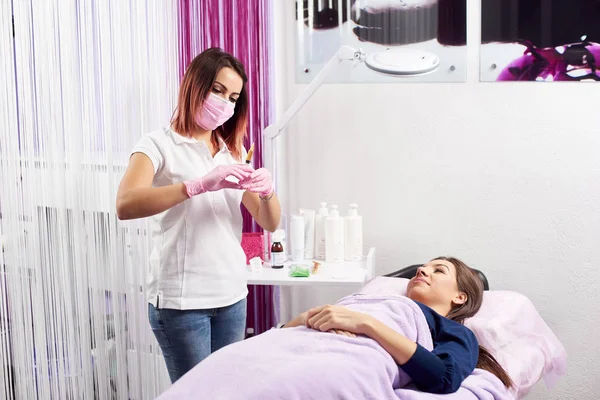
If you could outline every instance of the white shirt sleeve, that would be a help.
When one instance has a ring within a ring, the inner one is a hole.
[[[132,150],[131,155],[135,153],[142,153],[146,155],[151,161],[154,167],[154,172],[155,174],[163,167],[164,163],[164,158],[163,154],[153,139],[149,135],[145,135],[139,140]]]

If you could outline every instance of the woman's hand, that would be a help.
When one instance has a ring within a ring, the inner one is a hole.
[[[356,334],[347,331],[341,330],[336,329],[334,330],[330,330],[329,332],[354,338],[356,337]]]
[[[355,312],[341,306],[326,305],[326,306],[317,307],[307,311],[306,322],[306,326],[318,330],[325,332],[330,331],[343,331],[355,334],[363,334],[364,329],[370,321],[371,317],[365,314]]]
[[[300,326],[305,326],[309,328],[308,320],[309,310],[300,314],[289,322],[284,325],[283,328],[290,328]],[[327,332],[343,335],[349,337],[356,337],[356,334],[345,330],[337,329],[332,329]]]
[[[271,173],[267,169],[263,168],[259,168],[251,173],[252,174],[245,178],[240,181],[240,186],[242,189],[257,193],[262,197],[268,197],[273,191],[273,183]]]
[[[208,192],[217,191],[223,189],[241,189],[241,184],[228,181],[227,178],[232,177],[237,178],[240,182],[248,178],[255,172],[251,166],[243,164],[232,164],[230,165],[219,165],[202,177],[194,180],[185,181],[184,183],[188,197],[192,197],[196,195]]]
[[[347,307],[327,305],[308,310],[299,320],[306,320],[306,326],[320,331],[344,334],[348,333],[366,336],[378,342],[394,359],[400,365],[405,364],[415,353],[417,349],[417,344],[376,319],[368,315],[350,310]]]
[[[290,328],[300,326],[307,326],[307,312],[303,312],[294,318],[290,321],[284,324],[282,328]]]

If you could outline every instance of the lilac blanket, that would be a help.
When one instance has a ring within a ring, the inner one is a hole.
[[[408,400],[427,400],[431,399],[446,400],[514,400],[515,397],[510,394],[499,379],[490,373],[480,369],[476,369],[470,376],[465,379],[457,392],[450,394],[440,395],[422,392],[417,390],[410,384],[403,388],[399,388],[395,390],[396,396],[394,399]]]
[[[245,399],[287,399],[349,399],[406,399],[415,400],[435,398],[430,394],[411,389],[410,379],[397,365],[391,356],[374,340],[364,337],[351,338],[333,333],[324,333],[303,327],[282,329],[274,329],[250,339],[227,346],[210,356],[190,371],[159,397],[160,400],[201,398],[214,400]],[[426,321],[419,307],[412,301],[404,297],[388,296],[354,295],[340,300],[337,304],[371,315],[410,339],[431,350],[432,341]],[[448,399],[508,399],[496,388],[495,377],[475,372],[455,394],[443,396]]]

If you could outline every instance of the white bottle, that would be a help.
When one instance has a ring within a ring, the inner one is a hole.
[[[326,239],[326,261],[333,263],[344,262],[344,219],[339,216],[338,205],[332,205],[329,211],[329,215],[326,219],[325,223]]]
[[[292,261],[302,261],[304,258],[304,216],[302,215],[292,215],[290,223],[290,241],[291,257]]]
[[[326,260],[326,244],[325,223],[326,219],[329,215],[327,207],[327,203],[321,201],[317,214],[315,218],[315,258],[319,260]]]
[[[311,209],[300,209],[300,213],[304,216],[304,260],[310,260],[314,258],[315,240],[315,210]]]
[[[344,245],[345,253],[345,261],[361,261],[363,258],[363,242],[362,221],[362,217],[358,213],[358,208],[357,204],[349,204],[348,214],[344,219],[344,235],[345,241]]]

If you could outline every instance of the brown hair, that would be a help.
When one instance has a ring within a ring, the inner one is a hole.
[[[234,115],[215,131],[223,140],[236,159],[240,159],[243,139],[246,132],[248,117],[248,99],[246,85],[248,79],[243,66],[239,60],[218,48],[209,48],[195,57],[188,67],[181,82],[178,99],[178,103],[171,120],[172,127],[178,133],[189,135],[193,131],[199,128],[194,119],[197,110],[202,106],[204,100],[209,94],[219,71],[226,66],[232,69],[243,79],[243,87],[236,102]],[[218,147],[217,135],[212,134],[211,141],[214,146]]]
[[[475,315],[480,309],[483,299],[484,288],[483,283],[476,272],[459,259],[452,257],[438,257],[433,260],[445,260],[455,265],[457,285],[459,291],[463,292],[468,296],[464,304],[455,305],[447,316],[447,318],[463,324],[464,320]],[[514,383],[508,374],[491,354],[483,347],[479,345],[479,357],[476,367],[487,371],[498,377],[507,388],[513,387]]]

